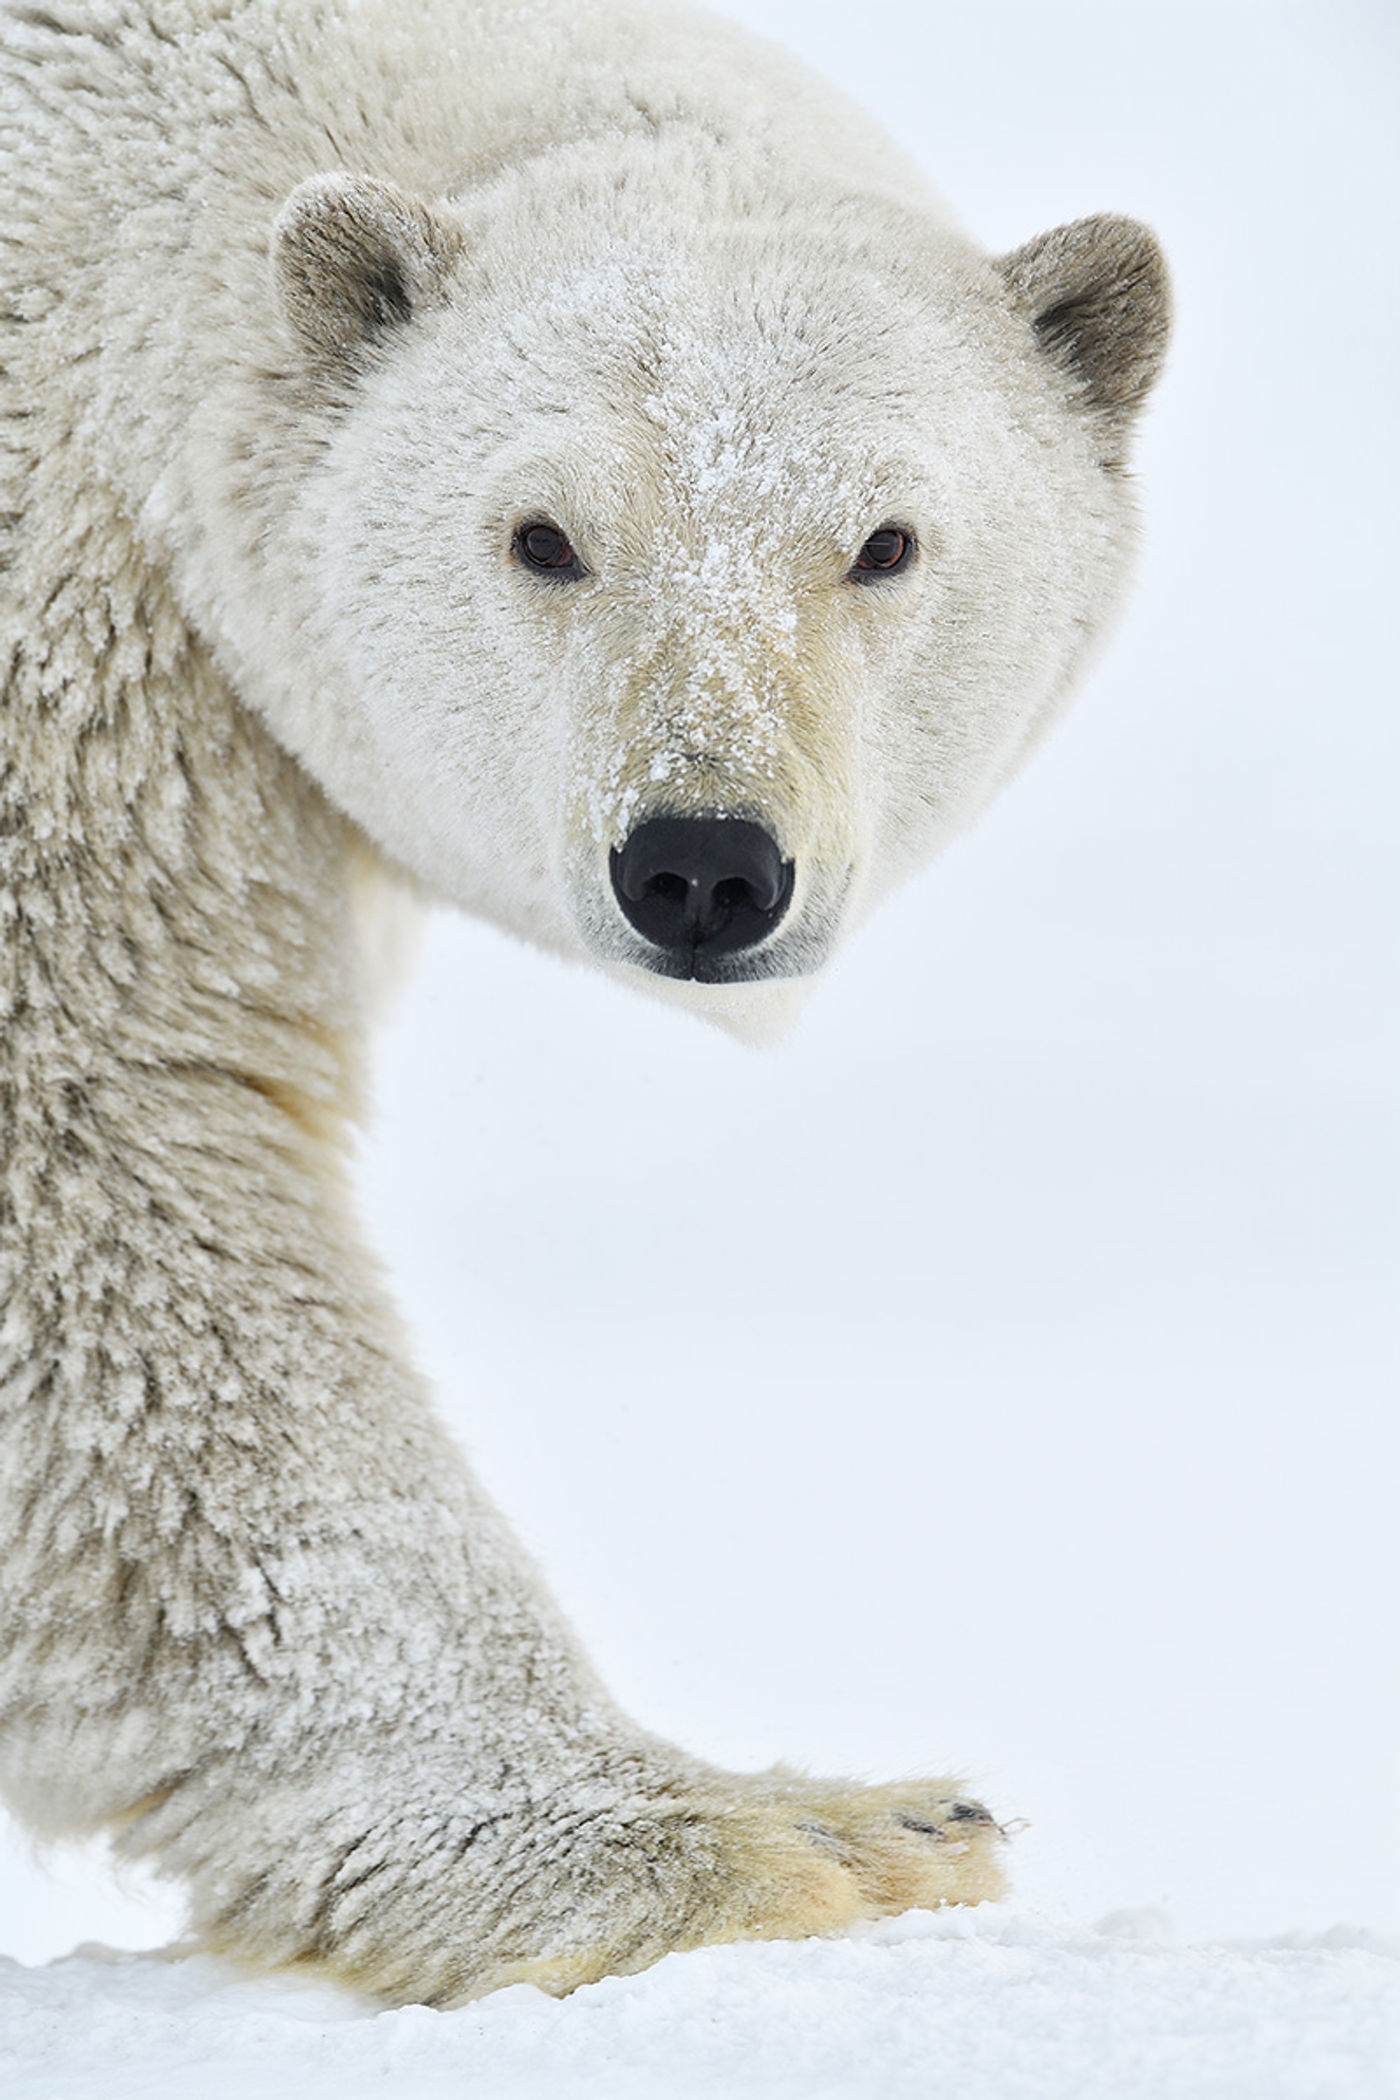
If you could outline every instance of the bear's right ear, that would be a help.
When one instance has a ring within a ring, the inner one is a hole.
[[[273,270],[283,309],[301,345],[318,364],[344,364],[382,335],[408,322],[415,310],[439,291],[462,245],[458,229],[436,218],[425,205],[390,184],[362,176],[332,175],[310,178],[293,191],[274,224],[272,247]]]
[[[1165,262],[1154,236],[1145,226],[1125,218],[1103,214],[1056,228],[996,262],[1016,309],[1029,321],[1037,347],[1068,382],[1075,400],[1099,428],[1102,460],[1111,470],[1123,465],[1130,430],[1161,370],[1170,328],[1170,286]]]

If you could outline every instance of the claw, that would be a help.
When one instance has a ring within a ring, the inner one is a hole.
[[[897,1819],[903,1828],[929,1837],[939,1842],[946,1841],[946,1832],[942,1826],[902,1812]]]
[[[942,1822],[933,1822],[905,1812],[900,1813],[897,1819],[902,1827],[940,1842],[949,1840],[948,1824],[970,1824],[981,1827],[996,1827],[994,1819],[981,1803],[957,1800],[949,1803]]]

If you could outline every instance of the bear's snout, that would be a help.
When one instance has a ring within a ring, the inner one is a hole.
[[[708,959],[754,947],[775,929],[786,912],[793,893],[795,867],[765,828],[749,820],[716,816],[663,816],[644,820],[610,856],[611,881],[622,912],[632,926],[666,957],[657,966],[673,976],[704,977]]]

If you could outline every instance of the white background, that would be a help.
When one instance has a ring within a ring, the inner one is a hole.
[[[1396,377],[1397,27],[1389,8],[1356,4],[843,4],[805,0],[725,10],[789,43],[883,115],[991,248],[1098,208],[1135,212],[1159,229],[1177,278],[1177,347],[1138,454],[1147,524],[1137,594],[1074,714],[977,830],[870,925],[818,986],[792,1039],[762,1053],[486,930],[442,919],[384,1040],[364,1196],[426,1361],[487,1480],[532,1543],[618,1694],[647,1723],[718,1759],[870,1773],[962,1767],[1001,1814],[1030,1819],[1013,1853],[1018,1901],[1079,1916],[1162,1905],[1192,1937],[1400,1924],[1396,1819],[1393,1031]],[[14,1836],[0,1861],[0,1951],[37,1961],[86,1937],[153,1945],[175,1928],[174,1900],[125,1898],[81,1855],[41,1877]]]

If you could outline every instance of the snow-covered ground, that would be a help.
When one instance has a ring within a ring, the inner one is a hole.
[[[523,1991],[456,2014],[373,2011],[316,1985],[241,1981],[205,1963],[51,1958],[88,1939],[149,1949],[178,1929],[176,1901],[70,1854],[41,1871],[13,1835],[0,1848],[0,1951],[29,1966],[0,1970],[0,2083],[8,2099],[231,2094],[738,2095],[1383,2100],[1400,2050],[1379,1934],[1400,1932],[1393,1315],[1395,575],[1396,15],[1360,1],[892,0],[738,0],[726,10],[782,37],[886,115],[989,245],[1098,208],[1132,210],[1158,226],[1177,273],[1180,333],[1140,454],[1147,524],[1140,586],[1120,632],[1070,720],[966,842],[879,917],[816,990],[792,1040],[760,1054],[478,927],[441,920],[382,1048],[380,1115],[364,1157],[365,1204],[446,1407],[623,1699],[646,1723],[721,1761],[872,1773],[962,1767],[1003,1814],[1020,1818],[1012,1912],[904,1921],[856,1943],[704,1951],[555,2004]],[[683,1201],[687,1242],[762,1248],[713,1321],[695,1320],[665,1224]],[[1163,1910],[1188,1945],[1062,1922]]]
[[[1265,2100],[1386,2100],[1396,2092],[1397,1964],[1338,1935],[1324,1947],[1176,1948],[1153,1939],[1149,1921],[1124,1919],[1116,1931],[1079,1932],[987,1908],[894,1920],[857,1941],[719,1948],[672,1956],[642,1977],[607,1980],[560,2004],[525,1986],[451,2014],[414,2007],[380,2014],[317,1982],[281,1978],[252,1984],[214,1961],[86,1952],[41,1970],[0,1965],[0,2068],[7,2100],[110,2100],[114,2092],[155,2100],[435,2100],[474,2094],[494,2100],[745,2100],[750,2094],[805,2100]]]

